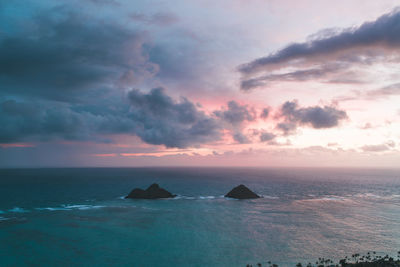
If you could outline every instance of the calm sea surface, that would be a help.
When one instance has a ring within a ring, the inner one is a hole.
[[[291,266],[300,261],[304,263],[313,262],[320,257],[338,259],[347,255],[372,251],[389,253],[395,256],[400,248],[400,170],[320,169],[250,169],[198,168],[94,168],[90,169],[0,169],[0,266],[242,266],[270,261],[283,266]],[[161,200],[127,200],[120,198],[136,187],[146,187],[154,182],[179,196],[175,199]],[[241,182],[264,198],[255,200],[237,200],[227,199],[222,196]]]

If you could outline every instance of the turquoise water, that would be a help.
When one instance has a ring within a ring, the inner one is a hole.
[[[395,255],[400,248],[400,170],[315,169],[252,169],[194,168],[108,168],[104,169],[42,169],[0,170],[0,266],[242,266],[270,261],[277,263],[281,266],[292,266],[299,261],[304,263],[313,262],[319,257],[340,258],[353,253],[365,253],[369,251],[385,252]],[[179,196],[175,199],[161,200],[128,200],[121,198],[135,187],[146,187],[154,182]],[[222,196],[241,182],[265,197],[255,200],[237,200],[227,199]]]

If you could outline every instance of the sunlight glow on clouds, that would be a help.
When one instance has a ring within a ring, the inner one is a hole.
[[[359,8],[361,1],[348,2],[292,1],[222,1],[211,5],[208,1],[177,1],[172,9],[167,2],[110,0],[103,1],[16,1],[0,4],[0,22],[2,26],[0,41],[0,166],[70,166],[191,165],[239,165],[259,166],[323,164],[328,166],[374,164],[382,166],[398,166],[394,163],[400,159],[400,115],[398,105],[400,98],[400,10],[396,7],[396,1],[369,2]],[[376,156],[386,156],[387,162],[376,160]]]

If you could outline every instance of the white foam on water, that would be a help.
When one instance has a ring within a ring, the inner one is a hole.
[[[102,208],[106,206],[98,205],[63,205],[64,208],[71,210],[76,209],[80,210],[95,209]]]
[[[9,212],[20,213],[24,213],[29,212],[28,210],[18,207],[14,207],[14,208],[9,210]]]
[[[262,195],[261,194],[262,198],[269,199],[279,199],[279,197],[266,195]]]
[[[217,197],[213,196],[199,196],[199,199],[214,199]]]
[[[43,208],[34,208],[37,210],[41,210],[54,211],[65,210],[69,210],[71,209],[64,208],[60,208],[54,207],[56,208],[52,207],[45,207]]]
[[[173,198],[171,199],[177,200],[181,199],[192,200],[197,199],[194,197],[179,195],[178,195]]]
[[[58,207],[41,207],[35,208],[35,210],[44,211],[64,211],[79,210],[83,210],[94,209],[103,208],[107,206],[99,205],[85,205],[69,204],[65,204]]]

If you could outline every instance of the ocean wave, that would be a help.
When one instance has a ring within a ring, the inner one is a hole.
[[[214,196],[210,195],[202,196],[189,196],[178,195],[172,199],[179,200],[179,199],[190,200],[208,200],[221,199],[225,198],[224,195]]]
[[[36,210],[43,211],[55,211],[66,210],[70,210],[70,209],[59,207],[45,207],[43,208],[35,208]]]
[[[65,204],[58,207],[43,207],[35,208],[36,210],[47,211],[62,211],[79,210],[83,210],[94,209],[103,208],[107,206],[99,205],[88,205],[70,204]]]
[[[199,196],[199,199],[214,199],[217,197],[213,196]]]
[[[103,208],[106,206],[100,205],[62,205],[67,209],[76,209],[81,210],[94,209]]]
[[[189,196],[178,195],[173,198],[171,199],[175,200],[179,200],[181,199],[188,200],[195,200],[196,198],[197,197]]]
[[[10,211],[8,212],[19,213],[25,213],[30,211],[19,207],[15,207],[13,208],[7,211]]]

